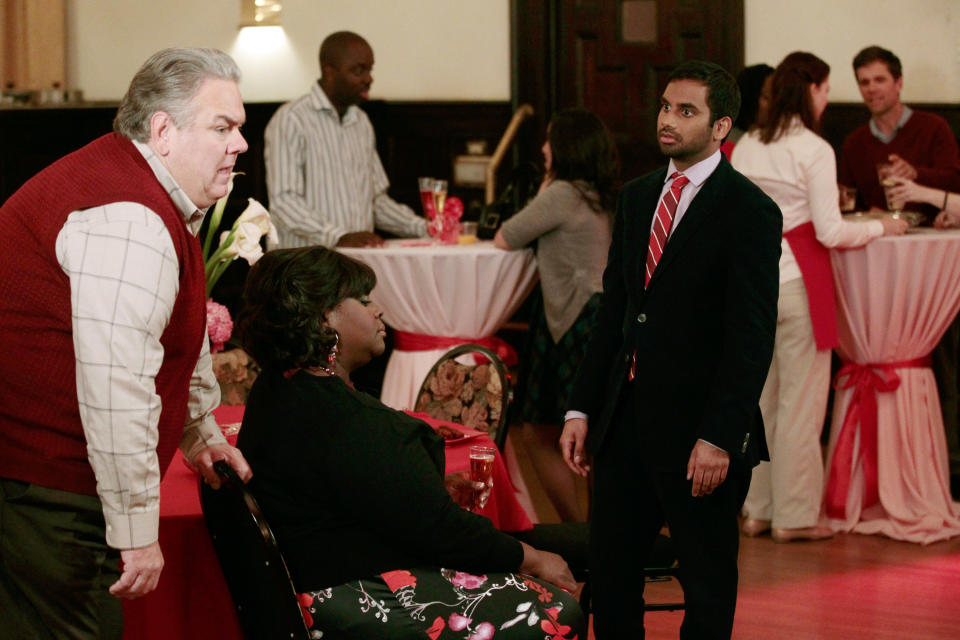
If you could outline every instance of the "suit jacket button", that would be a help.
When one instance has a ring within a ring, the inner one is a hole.
[[[647,317],[645,313],[640,313],[637,317],[638,324],[639,323],[645,323],[647,319]]]

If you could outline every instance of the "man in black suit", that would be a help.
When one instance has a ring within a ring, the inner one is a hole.
[[[620,193],[598,320],[572,394],[560,444],[566,461],[576,474],[587,475],[586,449],[593,457],[595,477],[590,549],[596,637],[601,638],[642,638],[643,577],[654,539],[666,522],[677,553],[687,608],[681,638],[729,638],[732,631],[737,587],[738,515],[749,485],[751,469],[767,453],[758,401],[772,357],[776,321],[782,217],[777,205],[729,164],[718,150],[740,108],[736,81],[717,64],[688,61],[672,72],[662,96],[658,125],[658,144],[670,161],[667,168],[629,182]]]

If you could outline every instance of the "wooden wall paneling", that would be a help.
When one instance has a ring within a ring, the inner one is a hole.
[[[58,86],[65,89],[65,9],[64,0],[4,0],[1,11],[0,27],[3,38],[0,70],[4,88],[11,84],[17,90],[36,90]]]

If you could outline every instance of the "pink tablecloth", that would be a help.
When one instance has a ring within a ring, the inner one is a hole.
[[[197,478],[184,464],[182,454],[178,451],[163,479],[161,487],[160,542],[165,564],[157,589],[146,597],[124,601],[124,640],[171,640],[175,638],[238,638],[242,636],[230,596],[204,523],[199,500]],[[494,525],[505,531],[520,531],[532,528],[531,522],[515,497],[508,473],[498,453],[494,471],[494,488],[482,514],[490,518]],[[446,473],[469,470],[469,444],[494,444],[487,436],[450,423],[441,423],[465,431],[471,437],[446,442]],[[241,422],[244,406],[222,406],[215,413],[219,424],[223,427]],[[439,422],[423,418],[429,423]]]
[[[859,429],[852,434],[843,434],[843,426],[855,392],[854,388],[836,390],[827,463],[828,479],[838,443],[844,435],[852,436],[853,454],[848,491],[837,491],[838,483],[826,486],[826,494],[845,495],[845,516],[827,520],[837,530],[885,536],[924,544],[960,535],[960,503],[951,501],[946,443],[936,382],[929,366],[912,366],[887,370],[870,368],[884,380],[899,376],[899,387],[876,393],[876,462],[879,503],[865,509],[864,447],[860,444],[871,439],[862,422],[847,425],[847,429]],[[840,354],[844,360],[862,364],[883,364],[915,361],[931,353],[960,308],[960,231],[943,232],[926,229],[905,236],[881,238],[860,249],[831,251],[832,266],[837,287]]]

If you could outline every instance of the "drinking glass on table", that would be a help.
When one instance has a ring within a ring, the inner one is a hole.
[[[420,177],[418,181],[421,203],[424,213],[428,220],[433,220],[435,216],[436,211],[434,207],[434,187],[435,179],[430,177]]]
[[[482,483],[485,488],[475,490],[474,501],[470,511],[478,512],[484,507],[492,487],[492,476],[495,459],[495,448],[491,446],[479,445],[472,445],[469,452],[470,472],[470,480],[474,483]]]
[[[839,207],[842,212],[846,213],[854,211],[856,207],[856,196],[857,192],[855,188],[840,184],[838,185],[839,193]]]
[[[475,243],[477,239],[478,223],[472,221],[460,222],[460,231],[458,239],[458,244],[470,244]]]
[[[896,185],[892,179],[893,175],[893,163],[889,162],[880,162],[876,164],[877,169],[878,179],[884,193],[887,209],[899,214],[902,209],[903,203],[895,201],[890,197],[890,188]]]

